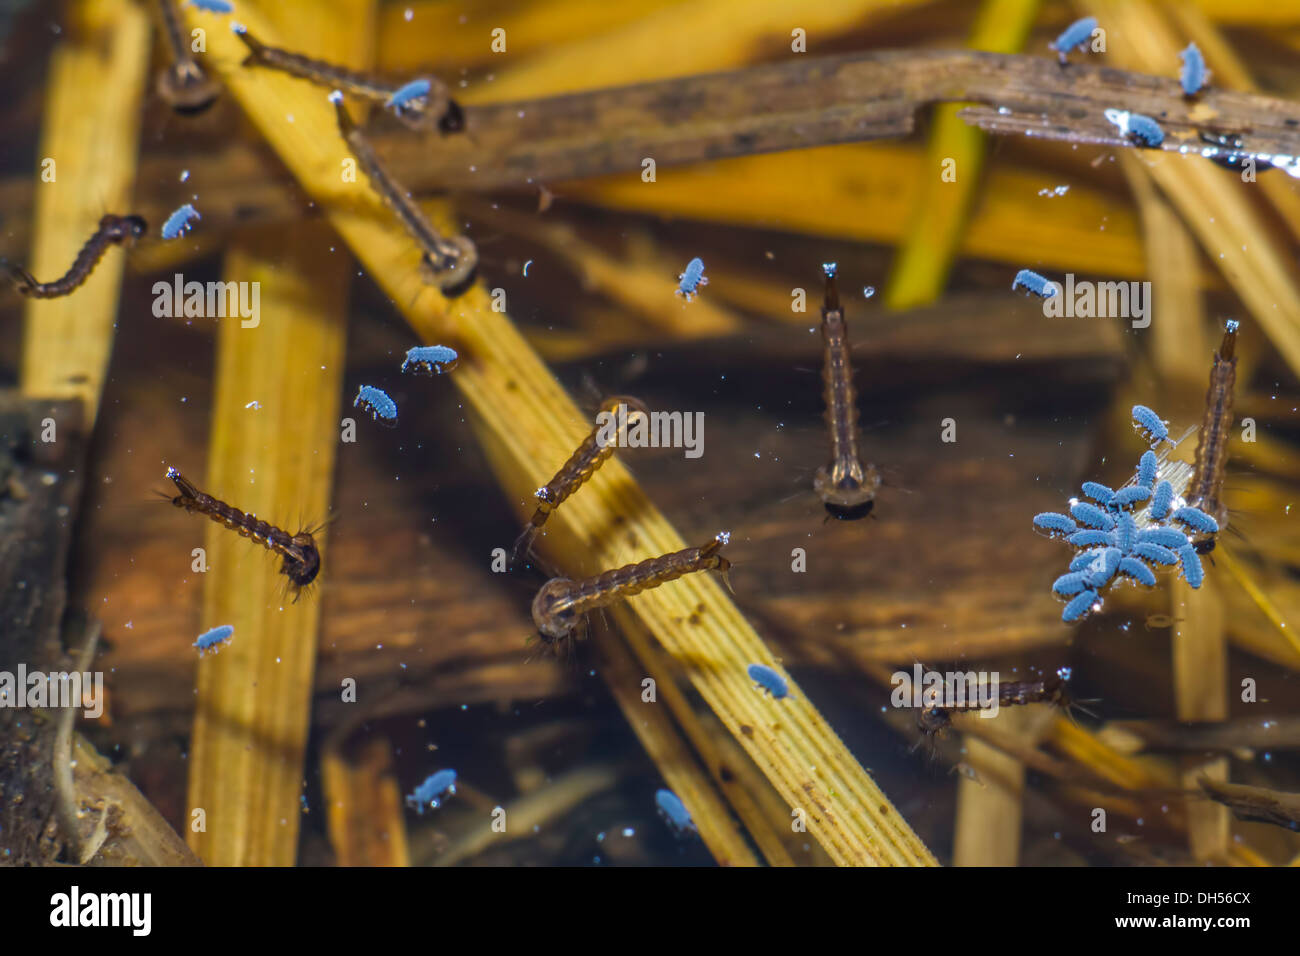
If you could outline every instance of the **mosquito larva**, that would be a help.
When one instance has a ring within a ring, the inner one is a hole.
[[[649,412],[639,400],[628,396],[613,396],[603,403],[594,428],[547,484],[537,490],[535,496],[539,503],[530,520],[516,541],[512,553],[511,563],[515,564],[526,555],[540,530],[553,511],[584,484],[612,454],[625,438],[625,430],[639,418],[648,417]],[[611,434],[609,428],[610,415],[617,428]]]
[[[219,94],[220,88],[216,82],[210,79],[191,54],[188,39],[183,29],[179,13],[175,7],[175,0],[158,0],[164,35],[174,61],[159,74],[156,87],[158,93],[175,112],[187,115],[198,114],[210,107]]]
[[[719,553],[731,538],[728,532],[721,532],[703,547],[689,548],[621,567],[581,581],[560,577],[551,579],[539,591],[532,605],[533,619],[542,640],[553,648],[560,641],[574,637],[586,613],[691,573],[702,571],[717,571],[729,587],[730,562]]]
[[[424,251],[422,269],[427,280],[436,284],[446,296],[459,295],[468,289],[474,278],[478,260],[477,250],[473,242],[463,236],[446,237],[440,234],[409,195],[382,165],[369,142],[352,120],[344,105],[341,92],[335,89],[329,99],[335,105],[340,132],[360,165],[383,200],[398,217],[408,232]]]
[[[49,282],[40,282],[24,269],[15,265],[8,266],[8,278],[19,293],[32,298],[53,298],[69,295],[85,282],[111,245],[130,246],[147,231],[146,221],[138,215],[119,216],[110,214],[102,217],[95,233],[88,239],[63,277]]]
[[[1239,324],[1236,320],[1229,320],[1219,349],[1214,356],[1195,456],[1193,473],[1184,495],[1188,506],[1212,516],[1220,531],[1228,525],[1228,511],[1222,495],[1228,452],[1229,433],[1233,423],[1233,396],[1236,373],[1235,343]],[[1213,546],[1213,538],[1202,537],[1193,541],[1198,547],[1208,550]]]
[[[464,125],[464,116],[460,108],[450,97],[446,85],[432,76],[423,76],[408,82],[396,83],[334,64],[263,44],[243,24],[234,23],[230,28],[250,51],[242,66],[258,65],[278,70],[333,90],[337,89],[391,109],[398,120],[412,130],[439,130],[444,133],[459,131]]]
[[[825,288],[821,325],[825,348],[823,376],[826,417],[830,435],[832,459],[829,465],[819,468],[814,477],[814,487],[829,514],[840,519],[856,519],[864,516],[871,510],[881,479],[874,465],[862,462],[860,454],[860,432],[847,331],[836,283],[836,264],[823,264]]]
[[[200,491],[174,467],[169,467],[166,475],[176,486],[180,493],[170,499],[172,504],[189,512],[203,515],[247,537],[283,558],[281,572],[287,576],[294,591],[299,592],[315,580],[320,570],[321,558],[311,530],[304,529],[293,535],[265,521],[259,519]]]
[[[997,683],[998,707],[1044,703],[1068,709],[1073,705],[1067,687],[1073,670],[1068,667],[1061,667],[1052,675],[1035,680]],[[953,713],[978,710],[986,706],[980,702],[991,697],[978,687],[967,685],[964,701],[949,702],[921,707],[917,716],[918,729],[930,739],[950,726]]]

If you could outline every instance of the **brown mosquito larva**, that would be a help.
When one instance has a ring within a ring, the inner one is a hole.
[[[557,647],[558,643],[574,637],[586,613],[691,573],[702,571],[718,571],[730,590],[729,572],[731,565],[719,552],[729,541],[729,532],[722,532],[703,547],[689,548],[605,572],[580,582],[561,577],[551,579],[539,591],[532,605],[533,619],[541,638],[548,646]]]
[[[296,596],[316,579],[321,567],[321,559],[312,530],[304,529],[293,535],[265,521],[259,519],[200,491],[174,467],[169,467],[166,476],[173,481],[180,493],[170,499],[172,504],[189,512],[204,515],[263,546],[283,558],[281,572],[287,576]]]
[[[96,231],[85,243],[64,276],[50,282],[39,282],[23,268],[13,265],[8,267],[9,280],[20,294],[34,298],[54,298],[69,295],[84,283],[95,268],[109,247],[114,245],[129,246],[148,231],[146,221],[138,215],[119,216],[110,214],[102,217]]]
[[[1069,711],[1074,704],[1069,694],[1068,687],[1071,671],[1069,667],[1061,667],[1054,674],[1034,680],[998,683],[998,707],[1017,706],[1035,703],[1047,703]],[[964,701],[946,701],[942,704],[922,707],[917,714],[918,728],[924,736],[931,739],[950,726],[953,713],[981,710],[980,696],[984,696],[975,688],[967,685]]]
[[[1233,422],[1233,404],[1236,369],[1235,345],[1239,323],[1235,320],[1228,320],[1220,347],[1214,356],[1195,456],[1193,474],[1183,495],[1188,506],[1199,509],[1214,518],[1220,531],[1228,526],[1228,510],[1222,496],[1228,453],[1228,443]],[[1204,553],[1214,549],[1215,534],[1196,535],[1193,540],[1198,551]]]
[[[474,279],[478,261],[477,251],[473,242],[464,236],[445,237],[434,227],[405,189],[398,184],[380,162],[371,145],[346,110],[341,92],[336,89],[329,97],[335,106],[340,132],[361,167],[382,199],[396,215],[424,252],[421,270],[427,280],[437,285],[444,294],[450,297],[458,295],[467,290]]]
[[[250,51],[242,66],[258,65],[278,70],[331,89],[338,89],[356,97],[380,104],[391,109],[398,120],[412,130],[425,131],[439,130],[444,133],[456,132],[464,128],[464,112],[451,98],[445,84],[433,76],[422,76],[408,83],[397,83],[366,73],[351,70],[342,66],[263,44],[241,24],[231,28]],[[410,92],[416,84],[428,88],[416,96]]]
[[[832,458],[828,466],[819,468],[814,479],[814,487],[829,514],[836,518],[849,520],[863,517],[871,510],[881,479],[874,465],[863,463],[860,454],[860,433],[847,332],[836,283],[836,267],[833,262],[823,265],[826,281],[821,327],[825,346],[825,360],[823,375],[826,416],[830,435]]]
[[[157,92],[175,112],[185,115],[198,114],[209,108],[219,95],[220,86],[210,79],[191,53],[178,11],[175,6],[175,0],[159,0],[158,4],[163,25],[163,33],[174,61],[160,73],[157,80]]]
[[[648,416],[649,412],[640,401],[629,396],[613,396],[602,404],[596,425],[550,481],[534,494],[539,503],[532,517],[517,540],[512,551],[511,564],[516,564],[527,554],[541,528],[555,509],[582,486],[611,455],[624,439],[626,428],[639,417]],[[617,427],[610,442],[604,440],[609,426],[602,420],[612,415]],[[620,413],[620,407],[627,410]]]

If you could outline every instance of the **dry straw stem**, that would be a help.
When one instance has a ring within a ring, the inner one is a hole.
[[[490,294],[480,285],[450,303],[422,284],[417,272],[420,253],[364,181],[344,184],[340,173],[349,157],[323,90],[265,70],[240,70],[241,45],[231,36],[215,32],[209,35],[210,58],[256,127],[306,189],[327,210],[332,224],[414,327],[421,341],[446,343],[461,351],[461,365],[451,377],[476,417],[482,440],[509,495],[523,504],[582,439],[590,426],[504,314],[492,311]],[[713,579],[693,575],[633,598],[629,604],[681,664],[694,685],[791,806],[805,809],[810,833],[842,864],[934,864],[934,859],[796,686],[790,699],[776,702],[756,692],[744,671],[748,662],[774,663],[764,644]],[[664,520],[615,457],[551,519],[551,539],[564,542],[557,555],[563,567],[613,567],[686,547],[684,539]],[[266,43],[281,45],[283,41],[252,2],[241,3],[241,20]],[[706,610],[688,638],[681,624],[702,603]],[[443,213],[435,218],[440,228],[456,231]]]
[[[291,532],[328,514],[338,436],[338,412],[346,346],[346,304],[350,273],[332,266],[331,237],[322,225],[290,232],[267,232],[242,240],[227,252],[225,280],[261,284],[258,325],[244,329],[242,318],[220,318],[207,490],[249,512],[264,516]],[[286,607],[283,576],[268,573],[268,558],[253,553],[248,542],[213,524],[207,534],[210,569],[204,583],[204,627],[225,623],[235,626],[235,644],[201,663],[189,779],[189,805],[207,810],[207,832],[190,833],[191,845],[209,865],[291,865],[297,857],[300,791],[311,707],[320,601],[309,598]],[[347,0],[300,20],[294,30],[299,40],[323,55],[363,69],[369,61],[374,0]],[[328,571],[328,552],[321,541],[322,567]],[[249,410],[250,399],[263,407]]]
[[[959,778],[953,856],[954,866],[1014,866],[1019,863],[1025,778],[1025,765],[1017,759],[978,737],[963,735],[964,760],[978,775],[978,780],[964,775]],[[1028,746],[1034,746],[1033,728],[1047,726],[1043,715],[1037,707],[1017,710],[1008,709],[1001,712],[1002,730],[1018,738]]]
[[[1217,577],[1210,576],[1200,589],[1192,589],[1182,578],[1170,582],[1172,603],[1184,619],[1175,625],[1172,642],[1172,662],[1176,715],[1182,721],[1222,721],[1228,717],[1228,665],[1223,602]],[[1225,809],[1189,799],[1186,810],[1190,843],[1193,855],[1200,860],[1215,859],[1226,854],[1231,834],[1230,819]],[[1226,758],[1214,758],[1207,764],[1203,757],[1189,755],[1182,758],[1182,782],[1185,789],[1194,789],[1196,780],[1202,773],[1223,781],[1227,779],[1228,765]]]
[[[910,214],[906,238],[899,252],[884,296],[885,305],[894,310],[905,309],[932,302],[941,295],[969,219],[971,207],[983,186],[982,175],[986,156],[987,134],[958,117],[959,106],[943,103],[935,108],[924,170],[918,178],[920,192]],[[1039,0],[986,0],[980,9],[968,46],[973,49],[1010,53],[1022,49],[1038,11]]]
[[[127,215],[136,171],[140,107],[150,53],[148,15],[142,5],[126,0],[79,0],[67,6],[62,35],[52,54],[44,108],[44,130],[36,156],[52,160],[53,182],[36,181],[33,248],[26,267],[37,279],[46,281],[63,275],[105,212]],[[50,398],[82,398],[87,422],[94,422],[111,352],[123,269],[123,252],[112,248],[75,295],[27,302],[21,377],[23,395]]]
[[[593,623],[592,634],[600,658],[602,678],[607,682],[620,708],[644,749],[662,773],[668,787],[682,800],[698,829],[701,839],[721,866],[757,866],[759,862],[733,821],[727,805],[695,760],[674,726],[671,711],[655,702],[642,700],[642,681],[648,670],[640,667],[628,648],[608,626]],[[656,688],[669,686],[671,679],[662,672],[657,675]]]
[[[704,166],[667,170],[660,166],[655,184],[641,183],[639,176],[623,175],[564,187],[564,195],[609,208],[709,221],[738,226],[783,230],[823,238],[891,244],[903,239],[903,225],[923,189],[918,176],[898,176],[899,170],[925,167],[922,151],[893,143],[815,148],[780,155],[727,159]],[[1028,248],[1043,268],[1130,278],[1143,276],[1143,257],[1136,215],[1099,190],[1076,185],[1064,196],[1052,200],[1052,216],[1044,216],[1043,199],[1037,195],[1045,180],[1041,171],[998,168],[984,177],[981,200],[961,238],[957,252],[963,257],[1022,264]],[[1108,228],[1100,233],[1096,224],[1104,220]]]
[[[1300,313],[1300,288],[1294,283],[1289,257],[1268,240],[1269,230],[1245,191],[1258,188],[1204,159],[1161,154],[1150,157],[1147,167],[1151,176],[1197,237],[1208,256],[1220,269],[1295,374],[1300,376],[1300,326],[1293,318]],[[1110,43],[1107,55],[1124,67],[1176,73],[1181,45],[1165,22],[1143,0],[1090,0],[1078,7],[1098,17],[1114,37],[1124,37],[1124,43]],[[1213,119],[1215,107],[1203,104]],[[1237,121],[1241,118],[1225,114],[1224,119]]]
[[[207,521],[206,546],[209,569],[204,576],[203,626],[234,625],[234,642],[198,661],[197,708],[190,755],[189,802],[207,812],[207,831],[190,834],[191,847],[210,865],[292,865],[296,858],[302,768],[308,731],[320,600],[309,596],[293,604],[276,560],[219,525]],[[338,435],[338,405],[345,344],[348,270],[328,269],[330,237],[317,229],[247,239],[227,255],[224,281],[260,283],[261,322],[256,328],[242,328],[239,318],[220,319],[208,473],[200,487],[246,511],[266,518],[294,533],[299,516],[306,523],[327,514]],[[328,577],[329,551],[321,541],[323,578]],[[244,407],[254,398],[263,406],[258,411]]]
[[[354,758],[340,746],[325,746],[321,756],[321,775],[329,837],[339,866],[380,866],[405,867],[410,865],[404,818],[403,798],[393,768],[391,743],[384,737],[367,737],[359,746]],[[342,742],[335,736],[334,744]]]

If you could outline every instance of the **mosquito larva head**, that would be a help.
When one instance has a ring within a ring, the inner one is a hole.
[[[301,556],[301,560],[296,560],[286,555],[281,569],[296,589],[310,585],[316,578],[321,568],[321,558],[313,537],[309,532],[300,532],[291,539],[293,545]]]
[[[426,282],[437,285],[442,293],[449,298],[459,296],[468,290],[476,277],[478,258],[476,245],[468,237],[458,235],[441,240],[441,247],[436,260],[427,250],[422,258],[421,272]]]
[[[142,216],[133,214],[121,217],[109,215],[102,217],[100,225],[101,229],[108,229],[111,238],[124,245],[129,245],[146,234],[148,229],[147,222]]]
[[[216,82],[208,78],[200,66],[192,60],[184,60],[172,64],[159,73],[157,83],[157,92],[175,112],[185,115],[193,115],[203,112],[211,106],[219,94],[220,88]]]
[[[574,582],[566,578],[553,578],[540,589],[532,604],[532,615],[537,629],[543,640],[549,644],[563,639],[573,634],[577,623],[577,615],[572,606],[570,592]]]
[[[828,512],[837,519],[850,520],[863,517],[871,510],[881,479],[874,465],[863,466],[859,461],[847,462],[836,462],[818,469],[814,478],[814,488]]]

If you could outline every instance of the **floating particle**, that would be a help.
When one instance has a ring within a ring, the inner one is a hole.
[[[393,92],[385,103],[385,108],[399,108],[407,106],[414,100],[418,100],[427,97],[431,88],[431,81],[427,78],[420,78],[405,84]]]
[[[1168,438],[1167,423],[1158,416],[1152,409],[1140,404],[1132,407],[1131,413],[1136,429],[1145,432],[1148,440],[1153,445]]]
[[[1161,564],[1170,565],[1177,563],[1178,557],[1174,551],[1164,546],[1148,542],[1138,542],[1131,551],[1134,556]]]
[[[1118,569],[1119,573],[1130,577],[1149,587],[1154,587],[1156,583],[1155,575],[1148,566],[1138,559],[1133,557],[1123,557],[1120,562]]]
[[[397,422],[397,408],[395,403],[385,392],[372,386],[362,385],[354,401],[354,406],[371,413],[373,419],[388,427],[395,427]]]
[[[1186,535],[1175,529],[1167,527],[1142,529],[1138,534],[1136,543],[1152,543],[1176,551],[1188,545],[1189,541]]]
[[[1149,490],[1153,487],[1158,470],[1158,461],[1153,451],[1147,450],[1140,458],[1137,478],[1138,484]]]
[[[768,692],[776,699],[781,699],[787,696],[788,692],[787,683],[781,675],[773,669],[761,664],[750,664],[747,670],[749,676],[759,687]]]
[[[188,0],[184,5],[191,6],[203,11],[224,14],[234,13],[234,4],[229,0]]]
[[[452,371],[458,363],[459,357],[456,351],[446,346],[436,345],[409,348],[401,368],[402,372],[412,371],[418,374],[431,375]]]
[[[1117,509],[1127,508],[1139,502],[1145,501],[1152,496],[1149,488],[1140,484],[1121,489],[1112,499],[1111,506]]]
[[[1105,548],[1084,573],[1084,581],[1088,588],[1099,589],[1108,583],[1115,575],[1122,559],[1123,554],[1118,547]]]
[[[1088,481],[1083,483],[1082,488],[1083,493],[1095,501],[1100,505],[1105,506],[1110,503],[1115,493],[1111,488],[1096,482]]]
[[[533,261],[531,258],[524,263],[522,270],[522,276],[527,277],[528,273],[528,269],[531,265]]]
[[[405,798],[405,803],[422,816],[426,805],[436,809],[442,805],[444,795],[454,795],[457,776],[456,770],[443,769],[427,777],[423,783],[416,787],[413,793]]]
[[[1185,96],[1193,96],[1203,88],[1206,82],[1207,74],[1204,57],[1195,43],[1190,43],[1179,55],[1182,62],[1180,80]]]
[[[1077,524],[1069,517],[1063,514],[1050,512],[1036,514],[1033,520],[1033,524],[1042,530],[1048,531],[1054,534],[1071,534],[1078,530]]]
[[[176,239],[190,229],[192,220],[201,219],[200,215],[192,204],[186,203],[171,213],[163,224],[161,230],[162,237],[169,240]]]
[[[1077,20],[1070,24],[1058,37],[1053,43],[1049,44],[1049,48],[1058,52],[1059,61],[1064,65],[1067,61],[1067,53],[1071,50],[1076,48],[1082,51],[1086,51],[1086,45],[1093,32],[1098,26],[1097,18],[1089,16]]]
[[[1058,291],[1057,285],[1043,276],[1031,270],[1021,269],[1016,275],[1013,281],[1012,290],[1022,288],[1043,298],[1053,297]]]
[[[1089,529],[1084,529],[1069,535],[1065,540],[1071,545],[1077,547],[1084,547],[1103,546],[1112,547],[1117,546],[1117,537],[1115,532]]]
[[[1174,496],[1174,487],[1169,481],[1161,481],[1156,486],[1149,509],[1149,515],[1151,519],[1161,521],[1167,519]]]
[[[1058,577],[1053,584],[1052,588],[1053,592],[1060,596],[1068,596],[1077,594],[1086,589],[1085,572],[1071,572]]]
[[[232,639],[234,631],[233,625],[223,625],[212,629],[199,636],[192,646],[199,649],[199,654],[201,658],[206,650],[211,650],[216,653],[219,647]]]
[[[1098,593],[1094,590],[1086,590],[1075,597],[1064,607],[1062,614],[1062,622],[1071,623],[1078,620],[1090,610],[1098,599]]]
[[[1216,533],[1219,529],[1218,523],[1213,517],[1197,508],[1189,507],[1183,507],[1175,510],[1172,515],[1172,520],[1178,521],[1198,532],[1205,533]]]
[[[1109,531],[1115,528],[1115,519],[1100,508],[1086,502],[1077,502],[1070,507],[1071,515],[1081,523],[1105,531]]]
[[[1195,589],[1201,588],[1204,578],[1203,567],[1199,556],[1194,547],[1189,544],[1179,549],[1178,555],[1181,562],[1183,575],[1189,586]]]
[[[708,284],[708,279],[704,275],[704,265],[703,260],[697,257],[690,260],[684,272],[678,276],[680,281],[676,294],[683,295],[689,302],[693,295],[698,293],[698,286]]]
[[[677,834],[698,833],[697,828],[685,806],[675,794],[666,789],[658,789],[655,794],[655,802],[659,812]]]

